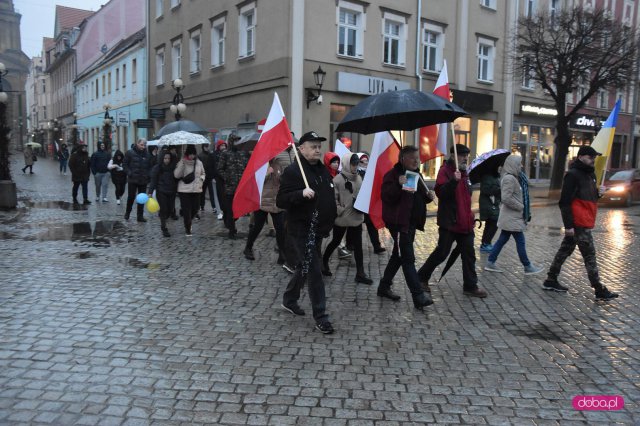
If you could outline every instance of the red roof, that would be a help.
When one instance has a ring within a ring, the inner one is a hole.
[[[56,5],[56,20],[55,22],[54,37],[58,35],[62,31],[74,28],[80,26],[83,20],[95,13],[92,11],[74,8],[58,5]]]

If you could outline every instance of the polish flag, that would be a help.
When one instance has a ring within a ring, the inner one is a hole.
[[[335,143],[335,147],[333,151],[337,154],[340,159],[339,169],[337,170],[341,171],[343,166],[342,161],[343,156],[351,153],[350,149],[339,139],[336,139]]]
[[[289,146],[292,142],[292,136],[277,93],[275,93],[273,103],[262,132],[249,160],[246,168],[239,183],[232,203],[233,215],[236,219],[244,215],[260,209],[260,205],[264,182],[270,161]]]
[[[370,218],[376,229],[383,228],[385,225],[382,219],[382,211],[381,188],[384,176],[397,162],[400,150],[399,146],[389,132],[379,132],[375,136],[371,153],[366,173],[358,196],[354,205],[356,209],[369,214]]]
[[[420,161],[423,163],[431,159],[441,156],[446,155],[447,139],[447,123],[442,123],[421,128],[419,132]],[[449,101],[450,99],[450,93],[446,61],[446,59],[433,92],[436,95]]]

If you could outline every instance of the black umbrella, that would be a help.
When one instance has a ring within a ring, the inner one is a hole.
[[[468,169],[469,178],[472,184],[480,182],[483,175],[496,173],[498,168],[503,165],[505,160],[511,153],[505,149],[496,149],[494,150],[483,153],[473,160]]]
[[[254,150],[257,143],[260,137],[261,133],[257,132],[252,133],[243,137],[239,140],[235,142],[235,146],[241,151],[249,152]]]
[[[352,108],[336,128],[336,132],[354,132],[364,134],[369,134],[383,131],[400,130],[408,131],[430,125],[454,121],[458,117],[468,115],[462,108],[435,95],[422,92],[412,89],[397,91],[390,91],[368,97]]]
[[[155,135],[156,139],[168,134],[174,133],[178,131],[183,131],[193,133],[205,134],[209,132],[196,123],[192,121],[188,120],[179,120],[170,123],[161,128]]]

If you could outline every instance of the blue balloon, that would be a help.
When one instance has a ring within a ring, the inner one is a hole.
[[[136,197],[136,202],[143,205],[147,202],[149,198],[147,194],[145,193],[139,193]]]

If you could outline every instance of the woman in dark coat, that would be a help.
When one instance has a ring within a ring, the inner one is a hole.
[[[148,192],[150,197],[156,190],[156,198],[160,206],[160,210],[159,214],[161,222],[161,228],[162,232],[165,237],[171,237],[167,228],[166,223],[171,213],[171,203],[175,198],[178,182],[174,176],[174,171],[176,167],[176,162],[171,153],[167,151],[163,151],[161,161],[152,168],[151,173],[150,186]]]
[[[69,162],[69,168],[71,172],[73,184],[72,195],[74,204],[78,204],[77,195],[79,186],[82,185],[83,202],[84,206],[92,203],[88,200],[88,182],[91,174],[89,157],[86,144],[81,144],[71,155]]]
[[[479,201],[479,206],[480,220],[485,221],[480,250],[482,252],[489,252],[493,249],[492,240],[497,231],[497,223],[500,210],[501,198],[500,173],[496,170],[492,173],[488,173],[482,176],[481,181]]]
[[[111,179],[114,184],[115,188],[115,193],[118,206],[121,204],[121,198],[124,194],[127,181],[127,177],[126,173],[123,168],[124,154],[119,150],[117,150],[112,158],[109,162],[107,167],[111,174]]]

